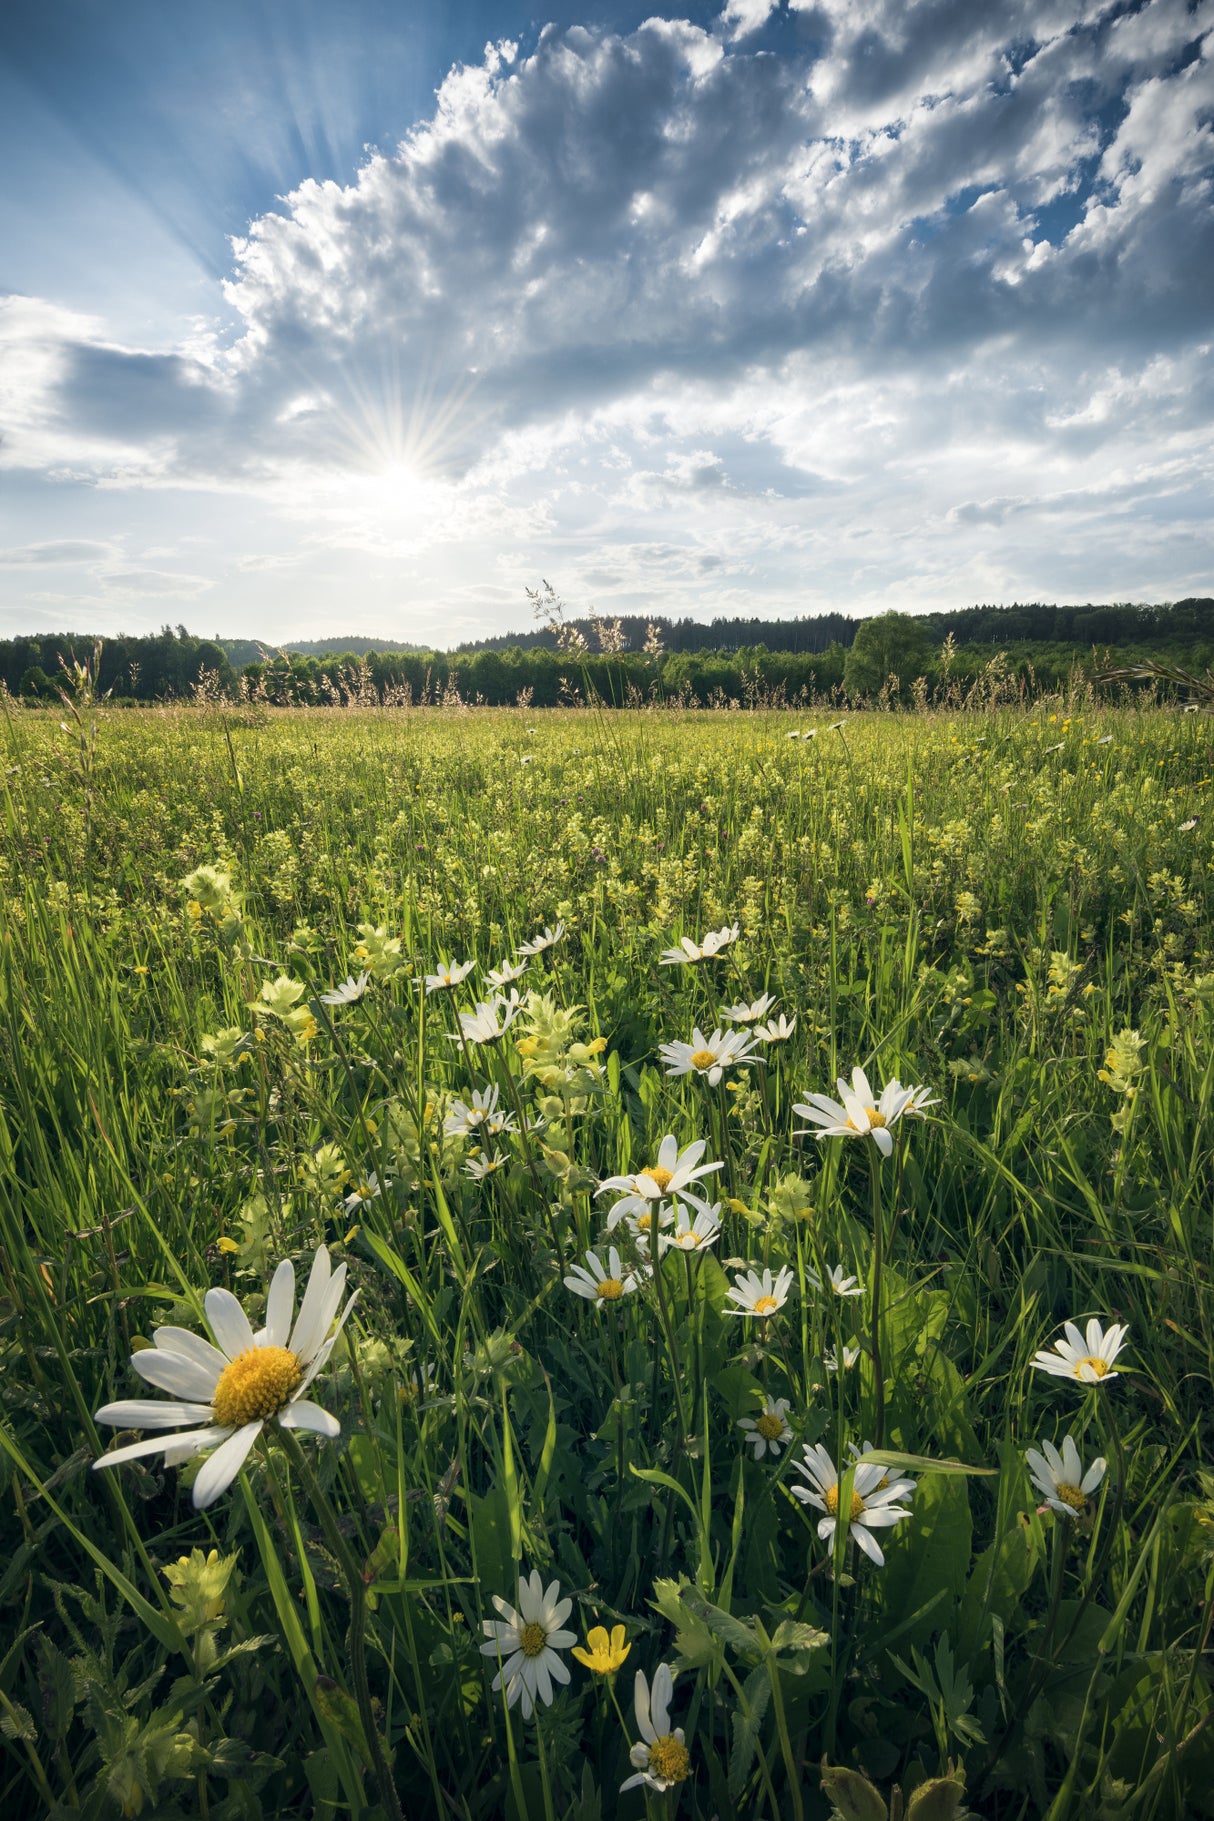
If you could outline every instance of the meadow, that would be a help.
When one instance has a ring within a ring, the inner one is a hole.
[[[0,1808],[7,1817],[562,1817],[1125,1818],[1214,1816],[1212,1364],[1214,961],[1211,720],[1203,713],[1058,701],[965,715],[200,709],[7,711],[0,857],[0,1523]]]

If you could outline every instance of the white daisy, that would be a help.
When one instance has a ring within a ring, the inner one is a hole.
[[[676,1041],[660,1046],[660,1053],[669,1078],[695,1073],[705,1077],[709,1085],[714,1086],[719,1082],[725,1069],[736,1066],[747,1066],[752,1058],[753,1040],[739,1030],[726,1034],[716,1029],[709,1040],[696,1026],[689,1043]]]
[[[786,1399],[765,1399],[762,1410],[757,1418],[746,1417],[739,1420],[737,1426],[746,1433],[746,1445],[754,1449],[753,1458],[758,1462],[769,1452],[776,1458],[792,1439],[792,1431],[785,1419],[791,1403]]]
[[[495,1132],[514,1130],[514,1115],[498,1115],[500,1087],[496,1083],[487,1089],[473,1090],[469,1104],[455,1098],[444,1121],[444,1133],[451,1136],[469,1136],[486,1131]]]
[[[861,1356],[862,1349],[858,1347],[849,1347],[844,1345],[842,1349],[842,1369],[849,1370],[855,1365]],[[831,1350],[823,1353],[823,1362],[825,1369],[829,1372],[837,1372],[840,1368],[840,1359],[835,1351]]]
[[[351,1192],[343,1198],[343,1205],[347,1212],[351,1212],[379,1197],[385,1185],[380,1182],[377,1172],[372,1171],[364,1180],[357,1183]]]
[[[473,971],[476,965],[475,958],[461,964],[449,961],[440,965],[438,972],[424,976],[425,992],[429,994],[439,990],[454,989]]]
[[[1198,818],[1195,816],[1187,819],[1178,825],[1178,832],[1190,832],[1198,826]]]
[[[724,1312],[734,1315],[769,1317],[785,1305],[795,1276],[790,1268],[782,1268],[774,1279],[769,1267],[765,1267],[761,1276],[754,1270],[739,1275],[727,1293],[727,1300],[739,1305]]]
[[[292,1327],[296,1282],[291,1261],[284,1260],[273,1275],[267,1299],[265,1327],[255,1335],[237,1298],[220,1286],[207,1291],[203,1308],[216,1345],[188,1330],[162,1326],[153,1332],[153,1346],[133,1354],[131,1364],[143,1379],[181,1401],[129,1400],[105,1405],[94,1420],[117,1428],[181,1429],[203,1425],[168,1439],[153,1437],[115,1449],[92,1463],[96,1469],[162,1451],[166,1465],[175,1465],[201,1452],[213,1450],[196,1478],[192,1497],[195,1509],[207,1508],[230,1486],[267,1422],[333,1439],[340,1432],[337,1420],[303,1395],[326,1363],[357,1296],[351,1296],[333,1329],[345,1286],[346,1264],[332,1271],[326,1247],[315,1254],[302,1304]]]
[[[665,1230],[674,1224],[674,1204],[661,1202],[656,1204],[642,1202],[638,1210],[629,1212],[623,1216],[640,1252],[646,1256],[650,1251],[652,1237],[656,1228],[660,1242],[660,1250],[666,1250]],[[617,1222],[617,1212],[624,1204],[616,1204],[609,1217],[607,1230],[609,1233]]]
[[[1106,1332],[1096,1318],[1090,1318],[1084,1334],[1071,1320],[1064,1323],[1064,1337],[1055,1341],[1052,1350],[1041,1350],[1032,1358],[1032,1367],[1085,1384],[1095,1384],[1119,1374],[1112,1369],[1128,1331],[1128,1325],[1114,1324]]]
[[[673,1678],[669,1666],[662,1664],[656,1669],[651,1690],[642,1671],[637,1672],[634,1688],[634,1711],[641,1738],[630,1750],[630,1760],[636,1773],[621,1784],[621,1792],[644,1784],[662,1793],[688,1778],[691,1766],[682,1728],[670,1729],[669,1707],[673,1691]]]
[[[509,1155],[505,1153],[469,1158],[464,1165],[465,1174],[472,1180],[483,1181],[505,1169],[510,1163]]]
[[[562,921],[558,921],[554,928],[546,925],[541,934],[531,940],[518,946],[515,954],[526,957],[537,956],[561,941],[566,933],[566,926]]]
[[[680,946],[663,951],[659,961],[663,965],[693,965],[707,959],[712,959],[740,937],[740,924],[724,926],[719,930],[706,933],[699,945],[687,937],[680,938]]]
[[[878,1099],[863,1069],[855,1068],[850,1086],[840,1077],[836,1083],[843,1104],[817,1094],[807,1094],[806,1102],[794,1105],[793,1111],[819,1128],[813,1135],[820,1140],[832,1136],[861,1137],[871,1135],[884,1156],[892,1155],[893,1145],[891,1129],[920,1090],[905,1088],[895,1078],[886,1085]]]
[[[525,959],[516,966],[508,961],[504,962],[500,968],[488,970],[485,975],[485,981],[493,990],[500,990],[510,985],[527,971],[528,963]]]
[[[864,1292],[863,1286],[859,1284],[857,1277],[853,1275],[845,1276],[843,1265],[837,1265],[830,1268],[827,1280],[827,1286],[835,1295],[846,1298],[863,1296]],[[806,1274],[807,1279],[815,1290],[821,1292],[823,1288],[822,1279],[811,1269],[807,1269]]]
[[[613,1205],[608,1221],[609,1229],[626,1215],[664,1197],[676,1196],[685,1191],[689,1184],[721,1170],[723,1166],[720,1162],[705,1164],[700,1162],[706,1148],[706,1141],[699,1140],[680,1149],[674,1134],[666,1134],[660,1143],[657,1163],[631,1175],[616,1175],[603,1180],[596,1191],[596,1196],[611,1191],[621,1191],[626,1199]]]
[[[354,1003],[363,996],[370,978],[368,972],[362,972],[357,981],[350,974],[345,981],[330,991],[320,995],[320,1002],[329,1006],[336,1006]]]
[[[574,1265],[570,1274],[563,1279],[565,1287],[574,1293],[594,1302],[600,1308],[606,1303],[613,1302],[638,1289],[639,1277],[637,1272],[622,1265],[619,1252],[614,1246],[608,1252],[608,1265],[605,1271],[599,1256],[593,1251],[586,1252],[586,1266]]]
[[[876,1528],[891,1526],[911,1514],[907,1508],[897,1503],[903,1482],[881,1485],[886,1473],[882,1467],[861,1462],[855,1467],[848,1522],[848,1532],[878,1568],[884,1564],[884,1554],[871,1531]],[[794,1486],[789,1489],[804,1504],[811,1505],[825,1513],[818,1525],[819,1539],[832,1539],[836,1531],[840,1492],[840,1476],[830,1455],[821,1444],[805,1447],[803,1461],[796,1462],[793,1468],[811,1483],[805,1487]]]
[[[774,996],[766,993],[752,1003],[740,1002],[732,1006],[722,1007],[720,1013],[723,1019],[739,1025],[750,1025],[759,1023],[776,1003]]]
[[[797,1018],[789,1020],[783,1013],[780,1016],[756,1027],[754,1034],[756,1039],[767,1044],[777,1044],[789,1041],[796,1030]]]
[[[462,1037],[465,1042],[478,1044],[495,1042],[500,1039],[523,1008],[517,989],[512,989],[510,998],[496,992],[489,1002],[477,1002],[474,1013],[459,1011],[458,1016]],[[460,1041],[449,1032],[452,1041]]]
[[[568,1684],[571,1672],[556,1653],[577,1643],[577,1633],[563,1629],[572,1608],[572,1599],[559,1600],[560,1582],[554,1579],[545,1590],[539,1572],[534,1569],[526,1580],[519,1578],[516,1608],[495,1594],[491,1600],[501,1619],[482,1621],[482,1630],[488,1641],[480,1646],[481,1654],[498,1659],[499,1669],[491,1684],[494,1693],[504,1688],[508,1708],[521,1700],[523,1718],[529,1720],[538,1701],[550,1706],[554,1698],[553,1683]]]
[[[691,1210],[681,1205],[677,1208],[674,1233],[667,1237],[663,1236],[662,1245],[688,1252],[694,1252],[710,1248],[721,1235],[720,1202],[711,1206],[698,1201],[693,1219]]]
[[[1050,1508],[1060,1514],[1072,1519],[1085,1513],[1089,1496],[1099,1486],[1107,1470],[1107,1461],[1099,1456],[1085,1472],[1077,1447],[1072,1437],[1066,1436],[1061,1452],[1049,1441],[1043,1442],[1043,1453],[1029,1448],[1025,1456],[1032,1480]]]

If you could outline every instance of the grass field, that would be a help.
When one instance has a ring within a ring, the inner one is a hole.
[[[111,711],[11,712],[6,723],[0,1054],[1,1343],[0,1811],[6,1816],[394,1817],[883,1816],[946,1818],[1214,1816],[1209,1645],[1214,1588],[1211,1440],[1214,1009],[1211,722],[1202,714],[1054,707],[962,717],[544,713]],[[1078,1322],[1080,1367],[1033,1363]],[[716,955],[664,963],[663,952],[714,933]],[[173,1430],[127,1400],[189,1404]],[[95,1473],[101,1454],[144,1438],[149,1448]],[[821,1123],[844,1077],[840,1133]],[[527,964],[496,992],[485,971]],[[205,1446],[156,1452],[197,1428]],[[331,1321],[359,1293],[332,1351]]]

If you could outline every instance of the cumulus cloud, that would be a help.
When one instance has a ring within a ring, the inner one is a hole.
[[[1032,586],[1017,546],[1056,495],[1087,502],[1068,522],[1090,524],[1128,486],[1140,515],[1209,467],[1209,293],[1214,270],[1212,1],[1166,0],[1120,15],[1095,0],[1019,0],[995,9],[960,0],[819,0],[794,6],[797,49],[767,49],[768,0],[730,0],[714,29],[654,17],[630,33],[547,27],[528,54],[505,42],[446,77],[433,109],[391,153],[370,156],[350,184],[305,181],[235,243],[226,299],[240,326],[232,339],[197,332],[168,352],[114,347],[96,325],[20,300],[0,320],[14,382],[0,461],[92,477],[106,485],[251,490],[307,523],[311,546],[397,562],[438,546],[509,546],[506,563],[557,539],[575,571],[641,595],[646,575],[729,573],[731,586],[788,591],[809,559],[835,564],[834,598],[854,598],[914,566],[905,546],[935,524],[939,542],[914,568],[916,587]]]

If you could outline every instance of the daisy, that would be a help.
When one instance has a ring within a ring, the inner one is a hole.
[[[682,1728],[670,1729],[669,1706],[673,1690],[673,1678],[669,1666],[662,1664],[656,1669],[651,1690],[643,1672],[637,1671],[634,1698],[636,1722],[642,1738],[631,1748],[630,1759],[636,1774],[622,1782],[621,1792],[644,1784],[662,1793],[688,1778],[691,1766]]]
[[[1049,1441],[1043,1442],[1043,1453],[1028,1448],[1025,1457],[1034,1484],[1052,1510],[1071,1519],[1086,1513],[1089,1495],[1101,1484],[1107,1469],[1107,1461],[1099,1456],[1085,1472],[1073,1437],[1067,1436],[1064,1440],[1061,1452]]]
[[[721,1008],[720,1015],[728,1021],[742,1025],[756,1024],[766,1017],[767,1013],[776,1003],[774,996],[766,993],[752,1003],[740,1002],[735,1005]]]
[[[785,1305],[794,1275],[790,1268],[782,1268],[774,1279],[769,1267],[765,1267],[761,1277],[753,1270],[738,1276],[733,1285],[727,1292],[727,1300],[736,1303],[737,1307],[724,1311],[730,1314],[767,1318]]]
[[[509,999],[497,992],[489,1002],[477,1002],[474,1013],[460,1011],[458,1015],[462,1037],[465,1042],[480,1044],[494,1042],[500,1039],[523,1008],[517,989],[512,989]],[[454,1042],[460,1039],[448,1033]]]
[[[560,1582],[554,1579],[544,1590],[539,1572],[534,1569],[527,1580],[519,1579],[516,1608],[495,1594],[491,1600],[501,1619],[482,1621],[482,1630],[489,1641],[480,1646],[481,1654],[497,1658],[500,1668],[491,1685],[494,1693],[504,1688],[508,1708],[521,1700],[523,1719],[530,1719],[538,1700],[550,1706],[554,1698],[553,1682],[568,1684],[571,1673],[556,1652],[576,1644],[576,1633],[562,1629],[572,1609],[572,1599],[559,1600]]]
[[[515,954],[526,957],[534,957],[554,946],[562,940],[566,932],[566,925],[559,920],[554,928],[546,925],[542,933],[531,940],[518,946]]]
[[[379,1197],[385,1185],[380,1182],[377,1172],[372,1171],[364,1181],[357,1184],[350,1194],[343,1198],[343,1205],[347,1212],[351,1212]]]
[[[687,1252],[694,1252],[711,1247],[721,1235],[720,1202],[709,1206],[702,1202],[697,1204],[693,1220],[690,1210],[683,1206],[677,1207],[675,1230],[669,1238],[663,1240],[664,1245]]]
[[[594,1674],[604,1676],[614,1674],[622,1665],[631,1649],[631,1643],[625,1643],[625,1628],[623,1624],[616,1624],[609,1635],[605,1627],[596,1625],[588,1631],[586,1648],[574,1644],[572,1651],[573,1656]]]
[[[616,1175],[603,1180],[596,1191],[596,1196],[612,1190],[623,1192],[625,1199],[613,1205],[608,1222],[609,1228],[633,1209],[664,1197],[677,1196],[691,1183],[721,1170],[722,1163],[701,1164],[707,1141],[699,1140],[680,1149],[674,1134],[667,1134],[660,1143],[657,1163],[631,1175]]]
[[[1097,1384],[1106,1378],[1119,1376],[1112,1368],[1128,1332],[1128,1325],[1113,1324],[1106,1332],[1095,1317],[1088,1321],[1085,1333],[1081,1333],[1076,1324],[1070,1321],[1064,1322],[1064,1338],[1054,1341],[1052,1350],[1041,1350],[1033,1358],[1031,1366],[1057,1376],[1073,1379],[1085,1384]]]
[[[474,1157],[467,1160],[464,1167],[465,1173],[471,1180],[484,1181],[509,1166],[510,1158],[505,1152],[495,1155],[478,1158]]]
[[[855,1466],[848,1522],[849,1533],[878,1568],[884,1564],[884,1555],[871,1531],[876,1528],[892,1526],[911,1512],[897,1502],[909,1482],[899,1482],[881,1487],[885,1469],[861,1462]],[[804,1448],[804,1460],[794,1464],[794,1471],[803,1475],[811,1483],[806,1487],[791,1486],[794,1496],[804,1503],[825,1512],[818,1525],[819,1539],[833,1539],[837,1526],[840,1476],[829,1454],[821,1444]]]
[[[586,1266],[574,1265],[571,1274],[564,1278],[565,1287],[574,1293],[594,1302],[600,1308],[606,1303],[613,1302],[636,1290],[639,1282],[638,1273],[623,1268],[618,1250],[613,1246],[608,1252],[608,1269],[604,1271],[601,1260],[593,1250],[586,1253]]]
[[[835,1295],[846,1298],[863,1296],[864,1289],[855,1275],[845,1276],[843,1265],[836,1265],[830,1269],[827,1280],[827,1286]],[[815,1290],[822,1292],[823,1282],[812,1269],[807,1269],[806,1274],[807,1279]]]
[[[660,1250],[666,1250],[665,1230],[674,1224],[674,1204],[662,1202],[655,1205],[643,1204],[640,1211],[628,1213],[624,1218],[640,1252],[644,1255],[648,1255],[653,1234],[656,1228],[660,1242]],[[609,1216],[607,1229],[609,1233],[617,1222],[617,1211],[624,1204],[617,1204]]]
[[[696,1026],[689,1043],[677,1041],[660,1046],[660,1054],[665,1064],[668,1077],[676,1077],[693,1073],[706,1077],[708,1084],[713,1087],[719,1082],[725,1069],[735,1066],[747,1066],[752,1057],[753,1040],[738,1030],[724,1035],[718,1028],[708,1040]]]
[[[791,1039],[795,1031],[797,1022],[796,1018],[789,1020],[782,1013],[778,1018],[770,1020],[766,1023],[756,1027],[754,1034],[756,1039],[767,1044],[776,1044],[786,1042]]]
[[[904,1113],[918,1090],[903,1087],[895,1078],[886,1085],[879,1098],[875,1095],[863,1070],[855,1068],[850,1087],[841,1077],[836,1081],[842,1105],[822,1095],[809,1094],[805,1103],[794,1105],[793,1111],[821,1129],[812,1134],[820,1140],[832,1136],[862,1137],[871,1135],[885,1158],[892,1154],[893,1142],[890,1129]]]
[[[930,1088],[923,1086],[912,1090],[903,1110],[902,1117],[924,1117],[928,1107],[940,1104],[938,1097],[932,1097]]]
[[[736,1425],[746,1433],[746,1445],[754,1449],[753,1458],[757,1461],[763,1459],[769,1451],[776,1458],[792,1439],[792,1431],[786,1421],[786,1415],[790,1407],[790,1401],[786,1399],[766,1399],[758,1418],[741,1418]]]
[[[268,1421],[290,1430],[307,1430],[331,1440],[339,1434],[339,1422],[303,1395],[326,1363],[357,1296],[350,1296],[331,1335],[345,1286],[346,1264],[331,1272],[328,1251],[317,1249],[300,1309],[292,1327],[295,1299],[295,1271],[289,1259],[280,1263],[271,1282],[266,1305],[266,1326],[255,1335],[240,1303],[226,1288],[208,1290],[203,1307],[215,1343],[176,1326],[156,1328],[152,1346],[133,1354],[131,1364],[143,1379],[181,1401],[129,1400],[105,1405],[94,1420],[118,1428],[189,1429],[167,1440],[154,1437],[115,1449],[93,1463],[95,1470],[161,1451],[167,1465],[177,1465],[199,1453],[214,1449],[198,1473],[192,1493],[195,1510],[210,1506],[231,1484]]]
[[[356,1002],[362,997],[366,989],[370,976],[367,972],[362,972],[356,982],[351,974],[347,979],[329,992],[320,995],[320,1003],[330,1006],[344,1005]]]
[[[440,965],[438,972],[424,977],[425,992],[429,994],[439,990],[454,989],[474,970],[476,963],[473,959],[461,964],[449,961]]]
[[[680,937],[680,946],[663,951],[659,961],[663,965],[693,965],[716,956],[740,937],[740,924],[724,926],[719,930],[708,932],[698,946],[688,937]]]
[[[855,1365],[861,1355],[862,1349],[858,1347],[849,1347],[844,1345],[842,1349],[842,1369],[849,1370]],[[837,1372],[840,1368],[840,1359],[834,1350],[823,1353],[823,1362],[825,1369],[829,1372]]]
[[[520,978],[527,971],[528,963],[525,959],[516,966],[507,961],[499,968],[486,971],[485,982],[495,990],[500,990]]]
[[[470,1104],[455,1098],[444,1121],[444,1133],[453,1136],[469,1136],[484,1130],[514,1130],[513,1115],[499,1116],[497,1111],[501,1087],[495,1084],[489,1088],[472,1092]]]

